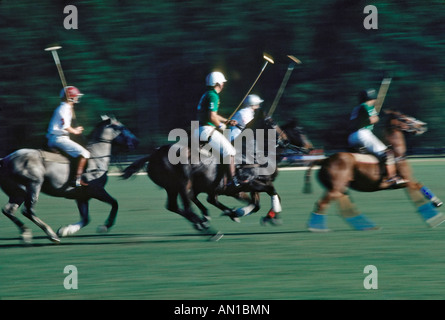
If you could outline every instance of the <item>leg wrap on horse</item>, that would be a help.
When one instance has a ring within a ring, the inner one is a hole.
[[[408,196],[409,196],[413,203],[417,208],[418,213],[421,215],[422,219],[426,222],[428,226],[432,228],[436,227],[445,221],[445,215],[438,211],[434,204],[425,199],[424,195],[421,191],[417,190],[407,189]]]
[[[361,230],[359,231],[368,230],[373,230],[377,228],[374,222],[368,219],[365,215],[360,213],[350,199],[348,195],[344,195],[338,199],[341,214],[345,221],[349,224],[356,230]]]
[[[445,222],[445,216],[440,212],[436,209],[432,203],[427,203],[417,208],[418,212],[429,226],[433,228],[438,226],[442,223]]]
[[[313,212],[311,212],[309,220],[307,226],[309,231],[314,232],[326,232],[330,231],[327,226],[327,216],[324,214],[320,214]]]
[[[439,207],[442,206],[443,202],[429,189],[425,186],[423,186],[420,190],[420,191],[425,197],[426,198],[432,202],[435,207]]]
[[[271,198],[271,204],[272,210],[277,213],[278,213],[282,211],[281,203],[280,199],[278,195],[273,195]]]
[[[377,227],[376,227],[375,223],[370,220],[363,214],[359,214],[358,216],[353,217],[345,218],[346,222],[350,224],[355,230],[363,231],[368,230],[375,230],[379,228]]]

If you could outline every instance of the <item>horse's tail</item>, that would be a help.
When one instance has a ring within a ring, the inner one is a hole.
[[[302,192],[308,194],[312,193],[313,192],[312,188],[311,175],[313,167],[317,165],[321,165],[324,160],[325,159],[318,159],[320,160],[315,160],[309,164],[308,168],[305,173],[304,178],[304,184]]]
[[[133,175],[142,169],[142,168],[145,164],[145,163],[149,161],[150,155],[149,155],[137,160],[125,169],[123,171],[121,178],[126,179],[130,178]]]

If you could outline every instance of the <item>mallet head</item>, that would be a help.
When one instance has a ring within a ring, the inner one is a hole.
[[[288,58],[292,59],[291,60],[297,64],[302,64],[302,63],[299,59],[292,55],[288,55]]]
[[[63,48],[60,46],[56,45],[54,46],[48,47],[43,50],[47,51],[53,51]]]
[[[265,53],[263,53],[263,58],[268,62],[272,64],[274,64],[274,62],[273,58],[269,55]]]

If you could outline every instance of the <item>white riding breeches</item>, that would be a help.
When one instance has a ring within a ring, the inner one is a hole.
[[[216,128],[211,126],[200,126],[199,129],[195,130],[195,137],[198,136],[200,142],[204,142],[208,141],[208,144],[215,150],[224,158],[228,156],[236,156],[236,151],[232,144],[228,140],[223,134],[216,130]]]
[[[77,143],[71,140],[68,136],[64,135],[48,135],[48,146],[52,148],[56,148],[60,149],[64,151],[69,155],[74,158],[81,156],[89,160],[90,156],[90,152]]]
[[[355,147],[364,147],[370,152],[377,155],[382,155],[387,148],[385,144],[380,141],[372,132],[372,131],[368,129],[363,128],[356,131],[349,135],[348,140],[350,146]]]

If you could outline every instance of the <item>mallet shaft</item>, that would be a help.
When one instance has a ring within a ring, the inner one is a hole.
[[[63,89],[68,100],[70,97],[69,98],[69,93],[67,90],[67,85],[63,70],[61,66],[61,63],[58,55],[57,50],[61,48],[60,46],[53,46],[55,47],[50,47],[45,49],[45,51],[51,51],[54,60],[59,74],[60,79],[62,83]],[[74,109],[72,111],[73,119],[77,118],[76,117],[74,110]]]
[[[257,77],[254,82],[245,95],[238,106],[237,107],[228,118],[230,120],[235,114],[243,104],[244,101],[250,93],[256,84],[266,67],[269,62],[267,60],[261,70],[261,71]]]
[[[279,101],[280,100],[288,81],[291,74],[296,64],[302,64],[302,63],[299,59],[294,56],[290,55],[288,55],[288,59],[289,57],[293,62],[290,63],[281,84],[278,92],[267,115],[269,117],[271,117],[273,113],[274,113]]]
[[[384,101],[391,82],[392,78],[384,78],[382,81],[378,94],[376,103],[375,104],[375,108],[378,113],[379,113],[383,105],[383,103]]]

